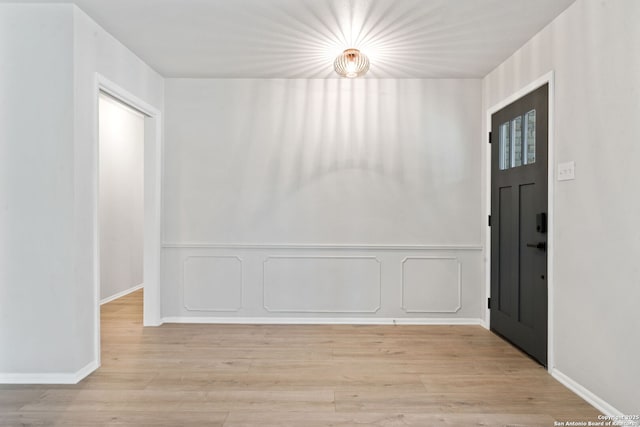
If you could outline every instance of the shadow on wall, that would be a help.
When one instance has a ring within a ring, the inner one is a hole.
[[[247,241],[333,243],[337,242],[432,243],[452,244],[479,240],[478,222],[480,205],[479,133],[480,87],[478,80],[358,80],[324,79],[317,80],[170,80],[168,87],[167,157],[166,200],[168,236],[179,234],[179,241],[198,241],[207,236],[208,241]]]

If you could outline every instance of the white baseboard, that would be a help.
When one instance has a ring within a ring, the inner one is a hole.
[[[369,318],[343,317],[339,318],[319,317],[163,317],[162,323],[186,323],[209,324],[313,324],[324,325],[328,324],[345,325],[478,325],[482,326],[484,323],[482,319],[466,318]]]
[[[105,298],[100,301],[100,305],[102,305],[110,302],[120,298],[138,290],[142,289],[144,286],[144,284],[141,284],[125,290],[117,293],[109,297]]]
[[[553,377],[583,399],[605,415],[615,417],[622,416],[623,413],[595,394],[571,378],[559,371],[558,369],[554,368],[550,372]]]
[[[82,380],[94,371],[99,368],[100,364],[96,361],[92,361],[80,370],[74,373],[0,373],[0,384],[76,384]]]

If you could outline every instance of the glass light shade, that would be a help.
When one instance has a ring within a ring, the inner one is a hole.
[[[342,77],[353,78],[364,75],[369,69],[370,64],[367,56],[362,53],[357,49],[351,48],[352,49],[347,49],[334,60],[334,70]]]

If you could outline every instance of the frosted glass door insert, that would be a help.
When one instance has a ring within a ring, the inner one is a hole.
[[[500,125],[499,130],[499,169],[504,170],[521,166],[535,163],[536,157],[536,135],[535,131],[536,121],[536,111],[532,110],[524,114],[516,117]]]

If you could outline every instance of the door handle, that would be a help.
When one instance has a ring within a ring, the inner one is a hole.
[[[526,246],[529,247],[536,248],[545,251],[546,249],[546,242],[540,242],[536,243],[527,243]]]

